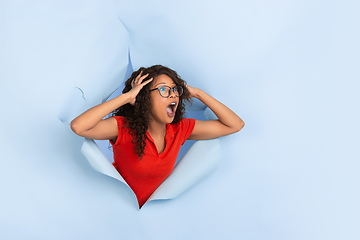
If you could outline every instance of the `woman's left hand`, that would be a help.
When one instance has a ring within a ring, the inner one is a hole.
[[[195,97],[195,99],[198,95],[198,91],[199,93],[200,89],[193,87],[190,86],[186,84],[185,85],[189,91],[190,93],[190,97]]]

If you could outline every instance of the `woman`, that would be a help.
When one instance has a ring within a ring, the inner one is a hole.
[[[120,96],[91,108],[76,118],[71,123],[71,128],[76,134],[88,138],[101,140],[108,139],[113,146],[114,158],[114,166],[136,194],[140,209],[157,187],[172,173],[180,147],[187,139],[194,140],[203,140],[216,138],[240,131],[244,125],[242,119],[224,105],[201,90],[187,85],[173,70],[160,65],[156,65],[148,68],[141,68],[132,74],[126,82],[123,92]],[[193,97],[197,98],[210,108],[218,118],[217,120],[202,121],[183,117],[185,110],[185,101],[189,101]],[[113,111],[113,116],[103,120],[103,118]]]

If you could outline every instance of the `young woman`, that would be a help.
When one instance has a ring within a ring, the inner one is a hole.
[[[244,125],[242,119],[224,105],[201,90],[187,85],[173,70],[160,65],[156,65],[148,68],[141,68],[132,74],[126,82],[123,92],[120,96],[91,108],[76,118],[71,123],[71,128],[76,134],[88,138],[102,140],[108,139],[113,146],[114,158],[114,166],[136,194],[140,208],[157,188],[170,174],[173,170],[180,147],[187,140],[203,140],[216,138],[240,131]],[[197,98],[212,110],[219,120],[202,121],[183,117],[185,110],[185,101],[189,101],[193,97]],[[113,111],[113,116],[103,120],[103,118]]]

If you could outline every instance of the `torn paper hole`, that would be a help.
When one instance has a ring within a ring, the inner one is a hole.
[[[165,199],[170,199],[175,198],[208,175],[217,168],[219,161],[220,154],[219,139],[213,139],[211,140],[196,141],[194,143],[181,159],[181,160],[175,167],[171,174],[155,191],[147,201]],[[116,179],[129,186],[114,167],[109,159],[112,159],[112,152],[110,157],[107,157],[95,142],[93,139],[85,139],[82,146],[81,151],[82,153],[96,171]],[[74,118],[89,108],[89,105],[86,100],[82,91],[78,88],[74,88],[64,108],[65,110],[59,114],[59,119],[63,122],[69,123]],[[203,115],[208,119],[217,119],[210,109],[206,108]]]
[[[171,174],[155,191],[147,201],[170,199],[175,198],[207,176],[217,168],[220,158],[220,154],[219,139],[213,139],[211,140],[206,140],[196,141],[187,152],[176,166]],[[122,177],[113,166],[111,162],[104,154],[92,139],[85,139],[81,151],[93,168],[99,172],[114,178],[122,182],[128,186],[128,185]],[[216,119],[210,109],[205,109],[205,116],[209,119]]]
[[[207,176],[216,169],[219,163],[220,154],[219,139],[214,139],[210,140],[195,141],[177,164],[169,177],[158,187],[147,201],[156,200],[171,199],[176,197]],[[127,185],[131,189],[112,164],[112,149],[109,149],[109,145],[108,141],[97,141],[90,139],[85,139],[81,149],[82,153],[96,171],[116,179]],[[70,123],[71,120],[87,110],[90,106],[86,100],[84,92],[76,86],[71,93],[63,109],[59,115],[59,119],[63,122]],[[186,111],[194,113],[204,113],[203,120],[208,119],[217,119],[216,115],[202,103],[195,100],[192,105],[186,105]],[[113,98],[121,94],[124,87],[124,83],[130,76],[133,71],[130,56],[129,54],[129,61],[126,73],[123,81],[120,87],[115,90],[107,99],[102,99],[105,101]],[[187,146],[184,144],[182,148]]]
[[[217,168],[220,156],[219,139],[214,139],[210,140],[196,141],[185,154],[176,166],[171,174],[155,191],[147,201],[165,199],[171,199],[176,197],[207,176]],[[129,186],[114,167],[109,159],[112,159],[112,149],[107,148],[107,157],[93,139],[85,139],[82,146],[81,151],[82,153],[96,171],[116,179]],[[76,87],[71,93],[69,98],[64,108],[59,115],[59,119],[63,122],[69,123],[74,118],[89,108],[89,104],[87,102],[81,89]],[[210,109],[206,108],[203,112],[206,119],[217,119]],[[196,110],[200,109],[202,108],[198,106]]]

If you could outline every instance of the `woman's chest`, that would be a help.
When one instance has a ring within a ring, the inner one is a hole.
[[[173,138],[165,140],[157,140],[153,139],[151,140],[147,139],[143,157],[140,161],[139,159],[134,151],[131,151],[134,145],[129,142],[121,145],[114,149],[114,154],[116,151],[115,163],[116,161],[117,168],[124,176],[122,177],[129,176],[139,178],[157,177],[164,176],[168,176],[172,171],[175,165],[176,160],[182,143],[179,143]]]
[[[153,143],[156,150],[158,154],[162,153],[165,149],[166,147],[166,143],[165,138],[153,138]]]

